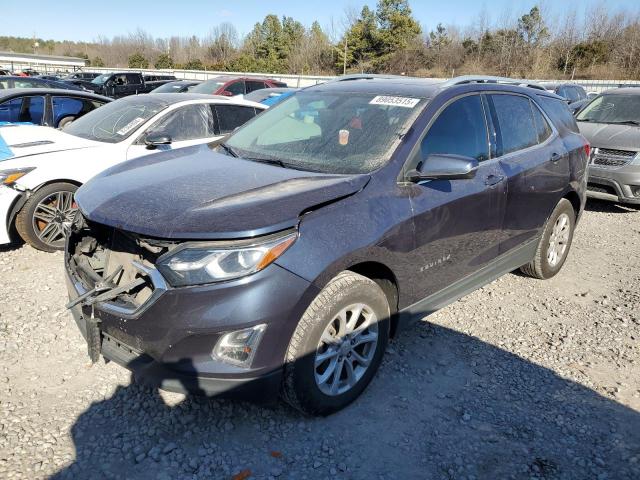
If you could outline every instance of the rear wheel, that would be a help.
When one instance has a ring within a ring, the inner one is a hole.
[[[283,398],[295,408],[309,415],[326,415],[340,410],[356,399],[365,389],[375,374],[381,362],[389,338],[389,304],[381,288],[372,280],[352,272],[343,272],[334,278],[319,294],[307,309],[299,323],[290,342],[286,359]]]
[[[547,221],[541,238],[538,245],[534,259],[529,263],[519,268],[524,273],[532,277],[542,279],[548,279],[556,275],[561,269],[567,257],[572,241],[575,225],[575,212],[571,203],[566,199],[562,199],[558,204]]]
[[[33,193],[17,215],[15,225],[18,232],[25,242],[37,249],[49,252],[63,249],[66,230],[73,220],[77,209],[74,199],[74,194],[78,187],[69,183],[54,183],[46,186]]]

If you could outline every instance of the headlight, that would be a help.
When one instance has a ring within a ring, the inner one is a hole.
[[[635,155],[630,163],[633,165],[640,165],[640,152]]]
[[[210,283],[238,278],[260,271],[277,259],[297,239],[297,233],[293,232],[283,235],[266,237],[260,241],[220,242],[199,245],[187,246],[178,250],[174,253],[170,252],[159,259],[157,267],[171,285],[176,286],[196,285]]]
[[[21,168],[5,170],[0,171],[0,184],[7,186],[12,186],[16,181],[22,177],[35,169],[35,167],[29,167],[27,168]]]

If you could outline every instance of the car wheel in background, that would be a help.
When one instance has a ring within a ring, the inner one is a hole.
[[[73,116],[66,116],[59,121],[58,124],[57,128],[59,129],[63,129],[66,126],[71,123],[75,120],[75,117]]]
[[[326,415],[340,410],[356,399],[365,389],[379,368],[389,337],[389,324],[390,308],[384,292],[374,281],[355,273],[346,271],[335,277],[318,295],[304,313],[290,341],[285,361],[283,392],[284,399],[295,408],[309,415]]]
[[[72,184],[60,182],[48,185],[38,190],[31,195],[16,217],[16,229],[25,242],[37,249],[50,252],[64,248],[66,230],[72,221],[77,210],[77,206],[74,200],[74,194],[78,187]]]
[[[529,263],[519,268],[525,274],[538,279],[548,279],[556,275],[561,269],[567,257],[572,241],[575,225],[575,212],[571,203],[566,199],[561,199],[546,223],[543,233],[538,245],[534,259]]]

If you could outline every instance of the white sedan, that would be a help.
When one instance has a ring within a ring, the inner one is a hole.
[[[63,248],[65,227],[75,214],[76,207],[73,196],[78,187],[103,170],[127,160],[160,151],[170,150],[218,140],[268,107],[255,102],[208,95],[167,93],[161,94],[131,96],[110,103],[90,112],[67,126],[64,131],[33,125],[12,125],[0,127],[0,244],[10,243],[14,232],[35,248],[50,251]]]

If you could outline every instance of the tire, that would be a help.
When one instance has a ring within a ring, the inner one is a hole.
[[[48,185],[32,193],[28,200],[16,216],[15,225],[17,231],[24,241],[36,249],[48,252],[64,249],[64,232],[65,224],[72,221],[77,208],[73,199],[73,195],[78,187],[72,183],[61,182]],[[60,198],[64,199],[63,209],[57,209],[58,202]],[[53,224],[48,231],[44,231],[48,224]],[[47,212],[43,210],[48,207]]]
[[[532,261],[524,266],[520,267],[521,272],[534,278],[543,279],[549,279],[556,275],[561,269],[568,255],[572,241],[575,227],[575,212],[572,205],[568,200],[563,198],[560,201],[545,224],[544,230],[537,247],[535,255]],[[566,221],[566,226],[567,230],[561,229],[562,235],[558,235],[559,231],[559,225],[563,220]],[[552,250],[556,246],[563,251],[560,252],[556,249],[556,256],[554,257]],[[565,239],[562,241],[554,241],[558,238]],[[552,245],[552,234],[554,239]],[[560,247],[564,244],[564,248]],[[556,230],[554,234],[554,227]]]
[[[378,369],[389,339],[390,311],[389,304],[383,291],[374,281],[353,272],[345,271],[336,276],[318,295],[304,313],[290,341],[286,356],[282,395],[285,401],[298,410],[308,415],[328,415],[345,407],[355,400],[365,389]],[[349,331],[349,325],[356,326],[356,331],[342,336],[335,326],[344,325],[343,333]],[[316,360],[323,355],[328,358],[316,366]],[[362,309],[355,322],[351,322],[361,305]],[[345,311],[344,322],[339,321],[339,315]],[[324,342],[328,337],[339,342]],[[362,364],[358,358],[368,360]],[[322,377],[327,377],[326,381],[322,384]],[[329,372],[334,364],[333,375]],[[337,378],[337,388],[333,388]]]
[[[75,117],[73,116],[69,116],[62,118],[58,123],[57,129],[62,129],[66,126],[71,123],[75,120]]]

